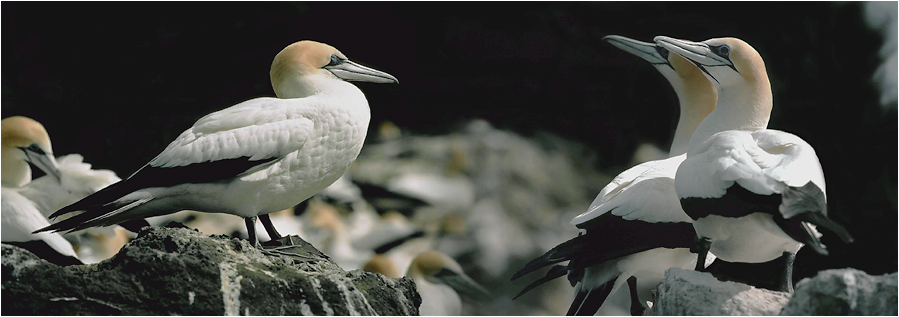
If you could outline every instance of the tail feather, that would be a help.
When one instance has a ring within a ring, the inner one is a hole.
[[[72,204],[62,208],[49,216],[50,220],[56,218],[62,215],[77,211],[86,210],[90,210],[98,206],[106,205],[138,189],[127,180],[123,180],[104,188]]]
[[[512,276],[511,280],[513,281],[529,273],[537,270],[543,267],[557,263],[569,260],[575,255],[586,249],[589,246],[586,242],[583,235],[582,235],[564,242],[548,251],[543,255],[530,261],[521,269]]]
[[[605,283],[594,289],[579,289],[577,294],[570,307],[566,315],[571,316],[591,316],[595,314],[602,305],[613,289],[615,278]]]
[[[817,231],[811,225],[819,226],[837,234],[844,243],[850,243],[854,240],[845,228],[827,217],[827,208],[824,194],[813,182],[809,182],[801,187],[787,187],[782,194],[782,199],[779,207],[780,217],[775,217],[775,223],[786,233],[795,240],[811,246],[818,253],[824,255],[828,254],[826,247],[819,239]]]
[[[514,300],[526,293],[532,289],[549,281],[565,275],[569,272],[566,266],[558,265],[551,267],[544,277],[539,279],[528,285],[523,289],[518,294],[513,297],[513,301]]]
[[[144,199],[126,203],[111,203],[103,205],[92,206],[84,212],[35,231],[34,233],[47,231],[60,232],[64,231],[68,232],[86,229],[93,227],[103,226],[116,224],[120,221],[115,216],[150,200]]]
[[[543,255],[531,261],[511,277],[513,281],[522,276],[543,267],[568,260],[573,261],[569,266],[570,270],[582,269],[592,265],[640,252],[660,247],[671,248],[690,248],[696,235],[692,224],[684,222],[672,223],[651,223],[640,221],[625,220],[620,217],[607,213],[604,220],[594,227],[586,230],[585,234],[580,235],[561,244],[548,251]]]

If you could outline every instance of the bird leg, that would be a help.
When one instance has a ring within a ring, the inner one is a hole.
[[[791,293],[793,293],[792,273],[794,260],[795,260],[795,254],[788,252],[784,252],[782,256],[777,260],[783,261],[784,267],[783,272],[781,278],[782,278],[780,287],[780,291]]]
[[[708,238],[704,238],[697,235],[694,240],[693,246],[691,246],[690,251],[698,254],[697,261],[695,269],[696,271],[705,272],[705,262],[710,248],[711,242]]]
[[[637,290],[637,282],[636,277],[632,276],[627,279],[627,283],[629,288],[631,299],[631,306],[630,310],[632,316],[642,316],[645,310],[643,305],[638,297]]]
[[[262,246],[258,240],[256,233],[256,229],[255,224],[258,216],[253,216],[251,217],[245,217],[245,222],[247,227],[249,243],[255,247],[262,249]]]
[[[304,258],[310,260],[314,260],[313,257],[306,256],[295,253],[282,251],[281,250],[287,249],[295,247],[291,239],[287,239],[289,244],[290,245],[265,248],[259,242],[256,236],[255,223],[257,216],[245,218],[250,238],[250,243],[261,250],[264,254],[276,256],[284,255],[284,256]],[[272,241],[275,241],[283,238],[276,230],[268,214],[258,216]]]
[[[272,241],[277,240],[283,237],[278,233],[273,224],[268,214],[264,214],[264,215],[257,216],[262,223],[267,233]]]

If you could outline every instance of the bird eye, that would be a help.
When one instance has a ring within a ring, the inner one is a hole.
[[[46,154],[37,144],[33,143],[26,148],[23,148],[23,150],[27,150],[41,155],[45,155]]]
[[[340,64],[344,62],[341,58],[336,55],[332,54],[331,56],[330,54],[330,59],[329,63],[325,66],[335,66]]]
[[[728,46],[726,45],[720,45],[722,46],[713,47],[713,51],[718,55],[726,58],[729,56],[730,50]]]

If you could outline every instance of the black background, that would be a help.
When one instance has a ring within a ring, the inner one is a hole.
[[[858,242],[843,246],[832,234],[824,237],[832,256],[823,258],[805,248],[796,259],[796,279],[822,269],[852,266],[874,274],[897,271],[897,127],[896,100],[884,108],[879,102],[880,93],[870,77],[880,62],[881,35],[864,24],[861,3],[785,2],[574,2],[456,2],[452,3],[380,2],[246,3],[242,2],[162,3],[2,3],[2,116],[25,115],[42,122],[50,133],[55,154],[81,153],[96,168],[112,169],[124,177],[137,170],[201,116],[254,97],[274,96],[267,76],[272,58],[281,48],[300,39],[313,39],[331,44],[356,61],[399,77],[400,85],[357,84],[368,96],[372,111],[372,128],[386,119],[413,133],[447,133],[469,119],[480,118],[527,136],[544,130],[583,143],[599,152],[598,169],[614,174],[626,168],[638,142],[651,142],[667,150],[677,118],[676,97],[662,76],[646,63],[600,40],[604,35],[617,34],[649,42],[656,34],[698,40],[726,36],[739,37],[752,45],[764,56],[776,102],[769,128],[796,133],[815,147],[827,175],[830,216],[848,227]]]

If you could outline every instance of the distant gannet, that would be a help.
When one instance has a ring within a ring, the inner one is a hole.
[[[0,121],[2,128],[2,178],[2,196],[0,200],[2,204],[2,242],[21,246],[31,251],[40,257],[61,265],[82,264],[70,243],[58,233],[31,233],[36,229],[49,225],[47,218],[40,212],[34,202],[22,195],[20,191],[31,179],[31,170],[28,164],[30,162],[40,168],[57,182],[59,182],[59,176],[49,137],[44,127],[34,119],[18,116],[13,116]]]
[[[824,174],[814,149],[802,139],[792,134],[775,130],[766,130],[773,104],[771,89],[763,60],[757,51],[744,41],[734,38],[715,38],[698,43],[659,36],[654,42],[693,62],[717,89],[719,96],[717,107],[703,120],[691,138],[687,158],[677,170],[675,188],[684,210],[691,217],[698,236],[711,242],[710,251],[718,258],[709,270],[727,278],[774,290],[792,291],[791,264],[799,248],[808,243],[819,254],[827,254],[815,226],[821,226],[835,233],[846,243],[852,240],[848,232],[840,225],[827,218]],[[755,272],[747,265],[730,262],[751,263],[767,262],[778,269]],[[706,244],[700,256],[710,247]]]
[[[272,85],[278,98],[256,98],[204,116],[172,142],[157,156],[128,178],[54,213],[53,217],[81,210],[86,212],[41,229],[38,231],[61,231],[116,224],[132,219],[163,215],[186,209],[216,213],[228,213],[245,218],[251,244],[260,246],[255,233],[255,222],[258,216],[272,239],[281,238],[266,214],[295,206],[332,183],[343,174],[359,154],[368,129],[370,110],[363,92],[347,81],[364,81],[378,83],[398,83],[397,79],[389,74],[352,62],[332,46],[312,41],[299,41],[288,46],[275,56],[270,73]]]
[[[571,223],[582,229],[582,234],[554,248],[526,265],[513,279],[544,266],[569,260],[567,267],[557,266],[552,268],[545,277],[526,287],[519,295],[546,281],[567,274],[569,279],[576,287],[576,297],[569,310],[568,315],[619,314],[625,312],[640,314],[646,301],[651,299],[651,291],[664,279],[664,272],[671,267],[690,268],[698,257],[690,252],[694,234],[690,219],[679,206],[674,187],[674,175],[678,166],[684,159],[689,136],[706,115],[714,109],[717,96],[715,90],[697,68],[684,59],[653,43],[647,43],[613,35],[604,38],[615,46],[646,60],[668,79],[678,96],[681,113],[668,159],[646,162],[624,171],[603,188],[586,212],[574,218]],[[616,295],[612,298],[630,298],[630,302],[604,302],[611,293],[629,291],[630,296]],[[627,282],[628,290],[621,288]]]
[[[465,274],[457,262],[448,256],[438,251],[426,251],[415,257],[408,269],[406,275],[414,281],[422,300],[419,311],[421,316],[457,316],[462,314],[462,303],[459,294],[477,300],[490,298],[489,292]]]

